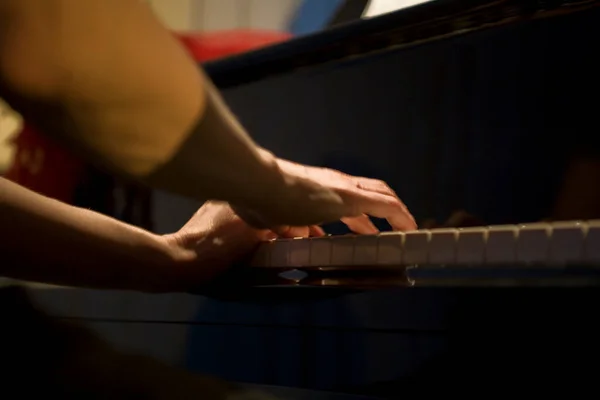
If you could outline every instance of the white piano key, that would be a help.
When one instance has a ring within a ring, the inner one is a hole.
[[[403,247],[405,234],[400,232],[383,232],[378,237],[377,264],[382,265],[401,265],[402,263]]]
[[[529,224],[524,224],[519,226],[519,233],[517,241],[517,261],[520,263],[530,264],[535,263],[547,263],[549,258],[550,243],[550,239],[552,231],[552,226],[547,223],[533,223]]]
[[[426,264],[428,261],[428,255],[429,241],[432,233],[428,230],[420,230],[416,231],[405,232],[404,243],[402,261],[404,265],[413,265]]]
[[[583,259],[585,238],[587,231],[587,225],[578,221],[565,221],[552,223],[552,233],[550,243],[549,263],[554,264],[563,264],[571,262],[581,262]]]
[[[346,236],[336,236],[332,242],[331,255],[331,261],[330,265],[337,266],[348,266],[353,265],[354,251],[355,240],[355,236],[351,235]]]
[[[261,243],[255,252],[250,263],[251,266],[256,267],[270,267],[270,260],[271,250],[273,246],[273,241]]]
[[[369,266],[373,266],[377,264],[378,240],[378,235],[365,235],[363,236],[358,236],[355,238],[354,249],[353,261],[353,265]]]
[[[289,252],[289,266],[296,267],[304,267],[310,265],[310,250],[311,252],[310,239],[308,238],[296,238],[291,240]]]
[[[429,254],[428,263],[440,265],[445,264],[455,264],[456,262],[457,243],[458,235],[458,230],[453,228],[449,228],[447,229],[434,229],[430,231],[431,234],[429,242]]]
[[[485,252],[485,262],[491,264],[513,263],[516,261],[517,245],[518,233],[519,231],[517,226],[513,225],[488,226],[487,240]]]
[[[591,220],[587,222],[587,234],[585,240],[585,263],[600,263],[600,220]]]
[[[273,241],[271,249],[271,253],[270,266],[275,267],[288,267],[289,263],[290,245],[293,239],[280,239]]]
[[[309,242],[310,242],[310,266],[315,267],[325,267],[330,265],[331,258],[332,242],[332,237],[320,237],[318,238],[311,238]]]
[[[486,228],[480,227],[474,227],[472,228],[463,228],[459,229],[456,260],[457,264],[465,265],[482,264],[485,262],[485,253],[487,241],[488,231]]]
[[[281,239],[261,244],[251,260],[251,266],[296,267],[310,266],[314,267],[368,265],[461,264],[472,264],[559,263],[584,261],[600,264],[600,220],[586,222],[569,221],[550,224],[524,224],[519,227],[512,225],[451,229],[418,230],[406,233],[388,232],[373,236],[343,236],[303,239]]]

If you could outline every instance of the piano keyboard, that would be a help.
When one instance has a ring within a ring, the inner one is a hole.
[[[263,243],[257,250],[250,264],[251,267],[267,268],[322,270],[344,268],[368,268],[385,269],[423,265],[469,266],[496,265],[527,265],[562,266],[575,264],[580,265],[600,265],[600,220],[570,221],[550,223],[538,223],[467,228],[450,228],[412,231],[408,232],[388,232],[370,236],[355,235],[314,238],[279,239]]]

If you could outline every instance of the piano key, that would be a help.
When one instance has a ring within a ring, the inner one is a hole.
[[[400,232],[383,232],[378,236],[377,265],[401,265],[402,263],[403,249],[405,234]]]
[[[405,233],[391,232],[368,236],[341,236],[320,238],[282,239],[266,243],[260,246],[252,261],[252,266],[297,267],[311,266],[316,267],[364,265],[389,265],[442,264],[448,265],[487,264],[560,264],[582,262],[596,263],[600,261],[600,220],[585,222],[559,222],[551,224],[542,223],[453,229],[449,228],[413,231]]]
[[[562,265],[583,260],[584,250],[584,242],[587,231],[587,225],[578,221],[573,222],[565,221],[552,223],[552,232],[549,249],[549,264],[555,264]]]
[[[330,265],[332,246],[333,241],[331,237],[320,237],[318,238],[312,238],[309,240],[310,244],[310,261],[309,265],[312,267],[322,267]]]
[[[487,240],[484,259],[486,263],[495,264],[514,263],[516,260],[517,242],[519,228],[514,225],[499,225],[488,227]]]
[[[374,266],[377,264],[378,256],[378,245],[379,237],[376,235],[367,235],[363,236],[357,236],[355,239],[354,247],[353,264],[363,266]]]
[[[479,226],[474,228],[461,228],[458,235],[457,248],[456,262],[462,265],[483,264],[485,260],[485,254],[487,242],[488,230]]]
[[[290,247],[289,266],[296,267],[305,267],[310,265],[310,254],[311,248],[310,244],[310,239],[300,238],[295,238],[291,240]]]
[[[258,267],[267,267],[271,266],[270,259],[271,255],[271,251],[274,241],[270,241],[261,243],[255,252],[250,263],[251,266]]]
[[[549,257],[550,243],[550,239],[552,232],[552,226],[547,223],[532,223],[519,226],[519,232],[517,240],[517,261],[524,264],[541,263],[547,262]]]
[[[331,256],[330,265],[335,266],[346,266],[353,265],[354,254],[355,236],[353,235],[346,236],[341,236],[337,237],[332,241]]]
[[[584,261],[587,263],[600,263],[600,220],[591,220],[587,222],[587,233],[585,239],[584,247],[585,251],[585,257]]]
[[[275,267],[290,267],[289,262],[290,246],[293,239],[281,239],[272,241],[270,262],[270,266]]]
[[[403,251],[402,261],[404,265],[413,265],[426,264],[428,260],[428,250],[431,234],[429,230],[418,230],[405,233]]]
[[[429,256],[427,262],[431,264],[441,265],[446,264],[456,264],[456,257],[458,233],[458,229],[452,228],[442,228],[440,229],[434,229],[430,231],[431,235],[429,241],[429,248],[428,252]]]

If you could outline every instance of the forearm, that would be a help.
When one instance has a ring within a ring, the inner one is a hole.
[[[212,84],[207,82],[207,100],[203,117],[193,129],[177,153],[167,163],[148,176],[147,181],[151,186],[160,187],[194,198],[220,200],[248,207],[259,205],[263,206],[284,184],[284,178],[274,156],[269,152],[258,147],[250,138],[225,103],[216,89],[212,88]]]
[[[0,177],[0,251],[2,258],[0,265],[0,276],[48,283],[100,288],[127,289],[146,291],[162,291],[164,285],[168,285],[179,255],[176,249],[168,245],[161,237],[88,210],[73,207],[34,193]]]
[[[3,2],[2,18],[8,22],[0,32],[0,90],[14,106],[46,133],[53,135],[93,160],[123,175],[196,198],[214,198],[244,202],[251,188],[258,190],[261,186],[247,180],[248,175],[259,181],[277,175],[269,161],[260,156],[255,145],[220,98],[218,93],[176,40],[155,18],[148,7],[135,0],[10,0]]]

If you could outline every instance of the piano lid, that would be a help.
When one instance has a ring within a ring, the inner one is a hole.
[[[207,63],[203,66],[217,86],[223,89],[244,84],[274,76],[316,66],[403,48],[491,27],[573,12],[599,5],[600,0],[435,0],[377,17],[349,23],[314,34],[296,38],[284,43]]]

